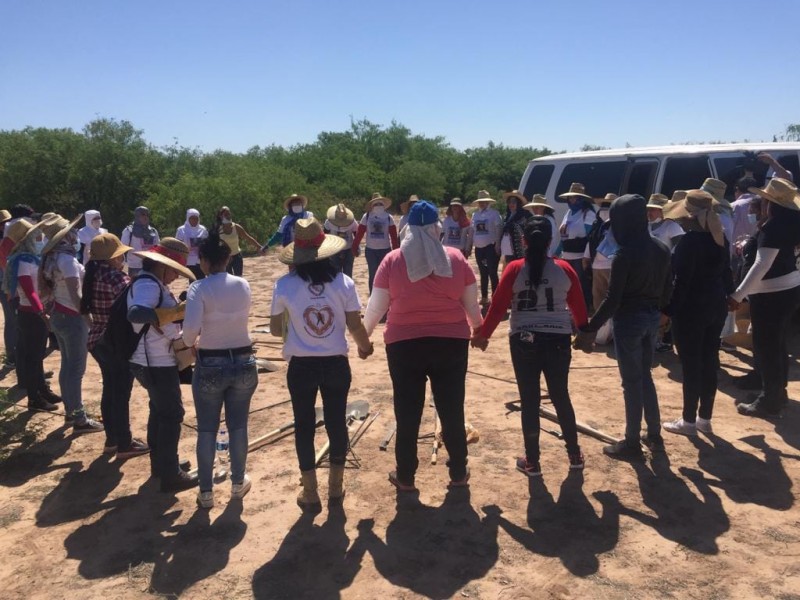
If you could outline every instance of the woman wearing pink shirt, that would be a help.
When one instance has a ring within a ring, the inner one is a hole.
[[[365,327],[370,334],[388,309],[388,318],[384,333],[389,371],[393,385],[395,417],[397,422],[396,455],[397,469],[389,474],[390,482],[401,491],[415,491],[415,473],[418,467],[417,440],[425,398],[426,381],[430,380],[436,406],[442,425],[442,439],[449,455],[450,486],[465,486],[469,479],[464,417],[464,401],[470,327],[479,328],[482,322],[478,304],[475,273],[457,248],[444,248],[440,242],[441,228],[436,207],[421,199],[410,208],[407,232],[399,248],[390,252],[383,260],[375,276],[374,285],[365,316]]]

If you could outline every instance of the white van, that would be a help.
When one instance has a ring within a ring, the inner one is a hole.
[[[545,195],[555,205],[558,221],[567,209],[558,196],[567,191],[572,182],[583,183],[589,195],[598,198],[609,192],[617,194],[636,193],[648,198],[651,193],[660,192],[670,197],[675,190],[696,189],[710,176],[728,183],[727,197],[732,200],[734,183],[743,173],[744,162],[752,160],[753,153],[767,152],[798,179],[800,175],[800,143],[681,145],[557,154],[531,160],[521,180],[519,188],[528,199],[537,193]],[[763,163],[757,161],[754,176],[761,186],[773,170]]]

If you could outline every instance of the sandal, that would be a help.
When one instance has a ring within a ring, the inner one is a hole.
[[[403,492],[414,492],[418,491],[414,484],[406,484],[402,482],[398,479],[396,471],[391,471],[388,476],[390,482],[395,486],[398,491]]]
[[[470,471],[467,467],[465,475],[462,479],[458,480],[451,480],[448,485],[448,489],[466,487],[468,487],[469,483],[470,475]]]

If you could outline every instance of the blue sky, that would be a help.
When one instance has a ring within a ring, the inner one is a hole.
[[[352,117],[387,125],[394,119],[417,133],[443,136],[458,149],[496,143],[574,151],[585,143],[616,147],[717,140],[767,140],[800,119],[800,81],[797,77],[800,2],[739,0],[473,1],[339,1],[75,0],[1,0],[0,5],[0,130],[29,126],[80,128],[96,116],[130,120],[153,143],[242,152],[251,147],[312,142],[320,131],[345,131]]]

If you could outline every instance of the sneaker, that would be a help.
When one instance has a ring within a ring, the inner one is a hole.
[[[759,374],[753,371],[752,371],[744,375],[734,378],[734,385],[738,388],[744,390],[761,390],[762,386],[762,380]]]
[[[107,439],[104,445],[103,450],[103,454],[117,454],[118,445],[114,442]]]
[[[679,418],[673,421],[662,423],[663,429],[670,433],[688,436],[697,436],[697,430],[695,423],[686,422],[683,418]]]
[[[568,453],[570,467],[569,465],[570,470],[580,470],[584,469],[585,465],[585,459],[581,451],[576,453]]]
[[[776,410],[771,410],[763,406],[762,399],[758,399],[753,402],[746,404],[741,404],[737,405],[737,409],[740,414],[747,416],[771,419],[780,419],[782,415],[780,409]]]
[[[626,440],[623,439],[616,443],[603,448],[603,453],[611,458],[622,460],[637,460],[642,459],[644,455],[640,444],[636,443],[630,443]]]
[[[72,428],[74,434],[78,435],[103,432],[104,428],[103,424],[94,420],[86,417],[82,422],[73,422]]]
[[[53,392],[48,386],[44,386],[39,392],[40,396],[44,399],[51,403],[55,404],[64,403],[61,397]]]
[[[521,457],[516,459],[516,469],[529,477],[540,477],[542,474],[540,463],[538,461],[534,462],[529,461],[526,457]]]
[[[162,478],[160,489],[161,492],[169,493],[172,492],[177,492],[190,489],[197,486],[199,482],[196,475],[190,475],[180,469],[177,474],[169,478]]]
[[[640,441],[652,452],[665,452],[665,447],[663,437],[660,435],[655,435],[647,434],[641,436]]]
[[[49,402],[45,399],[40,396],[34,396],[32,397],[29,395],[27,407],[29,411],[48,411],[48,412],[57,410],[58,407],[54,404]]]
[[[251,490],[252,484],[250,477],[246,474],[245,474],[242,482],[238,484],[233,482],[231,492],[231,499],[241,499]]]
[[[140,440],[132,439],[131,443],[126,448],[118,449],[116,453],[117,460],[124,460],[149,453],[150,449],[148,445]]]
[[[204,491],[199,491],[196,499],[198,507],[208,509],[212,508],[214,504],[214,496],[213,491],[202,492]]]
[[[707,434],[713,433],[712,423],[710,419],[705,419],[697,417],[695,424],[697,431]]]

